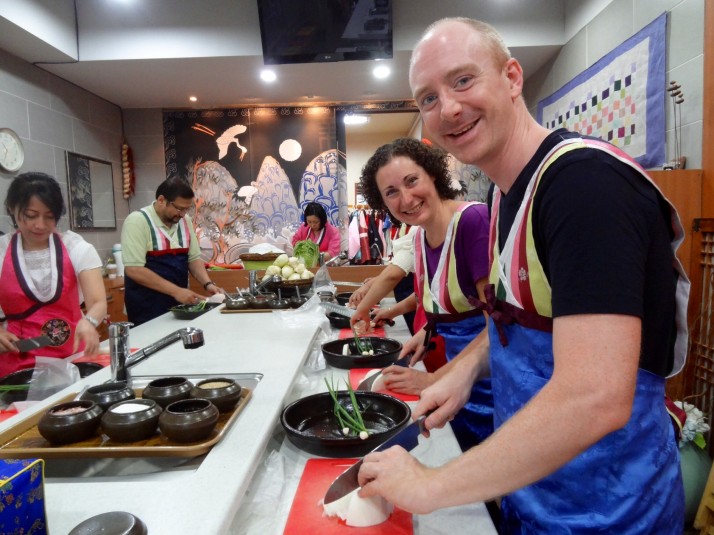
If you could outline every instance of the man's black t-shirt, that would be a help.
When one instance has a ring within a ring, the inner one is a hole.
[[[677,274],[674,268],[668,208],[652,186],[638,172],[601,150],[587,148],[570,151],[551,165],[542,178],[533,202],[533,232],[536,249],[551,287],[553,317],[577,314],[620,314],[637,316],[643,320],[643,335],[640,367],[662,376],[670,374],[673,363],[673,345],[676,333],[674,318]],[[549,135],[506,195],[501,196],[499,230],[500,244],[502,248],[531,177],[546,154],[561,140],[578,135],[559,129]]]

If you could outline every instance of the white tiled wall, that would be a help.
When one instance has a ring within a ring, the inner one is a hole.
[[[119,107],[43,70],[0,50],[0,127],[12,128],[21,137],[26,154],[24,164],[20,172],[35,171],[45,172],[55,177],[62,186],[66,204],[68,205],[67,193],[66,152],[70,151],[112,163],[114,187],[114,202],[117,219],[117,230],[80,231],[87,241],[95,246],[103,259],[109,255],[112,244],[119,241],[121,223],[128,212],[128,204],[122,197],[120,150],[122,135],[121,111]],[[0,203],[4,201],[12,176],[0,173]],[[13,230],[3,205],[0,209],[0,231],[8,233]],[[69,227],[68,214],[60,220],[59,227],[62,231]]]
[[[681,104],[682,126],[682,154],[687,157],[686,168],[702,168],[702,117],[704,22],[704,0],[614,0],[563,47],[556,58],[529,78],[525,84],[524,96],[531,112],[535,117],[538,102],[551,94],[664,12],[668,12],[668,21],[666,81],[676,80],[683,88],[685,102]],[[674,158],[673,104],[668,96],[666,102],[666,147],[668,160]]]

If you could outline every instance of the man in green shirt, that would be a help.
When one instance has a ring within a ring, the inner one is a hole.
[[[137,326],[163,314],[176,304],[197,304],[204,297],[188,289],[188,272],[211,294],[222,293],[221,289],[210,280],[200,253],[199,246],[192,221],[187,212],[193,205],[194,193],[189,184],[179,178],[165,180],[156,190],[156,199],[152,204],[130,214],[125,221],[122,231],[122,255],[125,268],[125,300],[128,320]]]

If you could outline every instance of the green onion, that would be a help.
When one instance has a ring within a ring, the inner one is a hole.
[[[22,391],[26,391],[29,390],[30,386],[29,384],[26,384],[22,385],[0,385],[0,392]]]
[[[324,378],[329,393],[333,401],[333,412],[340,426],[340,429],[348,429],[355,434],[359,434],[362,432],[369,434],[369,432],[365,426],[357,401],[354,391],[348,381],[346,381],[348,392],[352,405],[352,411],[350,411],[343,405],[339,401],[336,388],[332,383],[332,379],[328,382],[327,378]]]

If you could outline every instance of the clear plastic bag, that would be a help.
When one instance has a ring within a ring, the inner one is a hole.
[[[320,291],[330,292],[334,295],[337,289],[333,283],[327,267],[328,266],[324,265],[319,268],[315,275],[313,279],[313,294],[317,296]]]
[[[78,367],[68,360],[60,358],[42,357],[36,357],[34,370],[29,389],[27,399],[29,401],[37,401],[42,400],[74,383],[80,379],[80,373]]]

